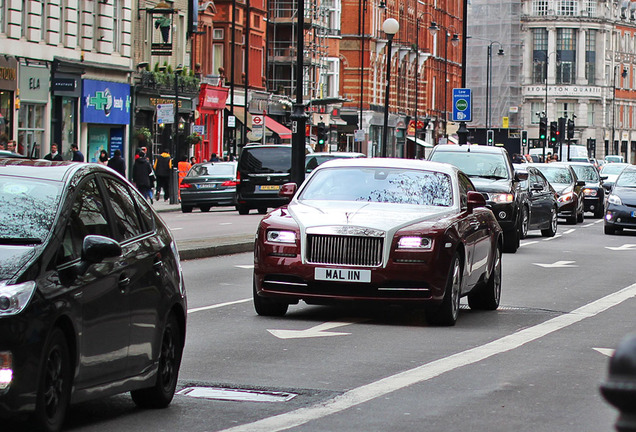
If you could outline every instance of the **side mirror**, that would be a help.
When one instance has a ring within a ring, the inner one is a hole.
[[[608,176],[606,175],[602,175],[601,174],[600,179],[603,181],[608,179]]]
[[[283,185],[282,185],[278,193],[279,197],[287,198],[292,199],[295,194],[297,190],[298,186],[294,183],[287,183]]]
[[[467,196],[468,211],[471,212],[476,208],[481,207],[486,207],[486,200],[482,194],[478,192],[474,191],[468,191]]]
[[[540,183],[534,183],[533,185],[532,183],[531,190],[534,192],[542,191],[544,189],[542,184]]]
[[[584,187],[586,184],[586,182],[581,180],[579,180],[576,182],[576,186],[579,186]]]
[[[524,181],[528,179],[528,172],[526,171],[515,171],[514,176],[515,180],[518,181]]]
[[[82,260],[91,263],[97,263],[107,258],[116,257],[122,255],[122,249],[120,244],[116,241],[107,237],[96,235],[89,235],[84,238],[83,243],[81,256]]]

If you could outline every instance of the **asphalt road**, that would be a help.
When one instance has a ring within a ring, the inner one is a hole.
[[[280,431],[506,431],[550,432],[559,431],[612,431],[617,412],[600,397],[599,384],[606,378],[609,355],[625,335],[635,331],[636,288],[632,268],[636,252],[636,233],[606,237],[598,220],[588,219],[577,226],[560,225],[558,237],[546,240],[533,232],[516,254],[503,254],[502,308],[494,312],[474,312],[463,306],[457,325],[451,328],[428,327],[421,311],[387,307],[363,308],[296,305],[282,318],[257,317],[251,303],[252,254],[246,253],[183,262],[189,300],[188,335],[178,389],[182,391],[167,410],[147,411],[137,409],[127,394],[72,407],[66,429],[74,431]],[[252,401],[254,397],[278,398],[276,402]],[[211,388],[226,389],[211,394]],[[210,398],[194,397],[202,393]]]

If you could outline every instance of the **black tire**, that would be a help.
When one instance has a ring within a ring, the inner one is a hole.
[[[553,237],[556,235],[558,223],[558,212],[557,208],[552,208],[550,216],[550,225],[548,228],[540,230],[543,237]]]
[[[566,218],[566,222],[571,225],[576,225],[577,223],[578,217],[579,216],[575,214],[574,216],[570,216]]]
[[[202,212],[209,212],[211,207],[212,206],[200,206],[201,213]]]
[[[44,359],[41,365],[40,380],[36,397],[36,407],[32,418],[35,430],[49,432],[58,432],[61,428],[69,405],[72,382],[71,362],[67,340],[61,329],[55,327],[49,337],[44,352]]]
[[[606,225],[604,227],[604,234],[611,235],[615,234],[616,232],[616,231],[615,227]]]
[[[501,251],[498,245],[495,252],[493,269],[489,278],[485,285],[474,292],[470,292],[468,295],[468,302],[471,309],[476,310],[495,310],[499,307],[501,292],[501,278],[502,276]]]
[[[181,207],[182,212],[185,213],[191,213],[193,209],[193,206],[189,206],[183,205]]]
[[[577,223],[583,223],[584,221],[584,210],[582,209],[580,213],[577,214]]]
[[[524,239],[528,236],[530,217],[530,213],[528,208],[524,206],[522,211],[521,218],[521,225],[520,238]]]
[[[287,312],[289,305],[288,303],[278,301],[273,299],[262,297],[257,294],[256,289],[255,282],[253,282],[253,302],[255,310],[259,316],[275,316],[280,317],[284,316]]]
[[[261,214],[266,214],[267,212],[267,208],[265,207],[259,207],[258,209],[258,213]]]
[[[172,400],[175,392],[182,355],[183,343],[178,322],[172,313],[168,318],[163,331],[156,382],[153,387],[131,391],[131,395],[134,402],[137,406],[144,408],[164,408],[168,406]]]
[[[461,293],[462,275],[463,277],[460,255],[456,252],[451,263],[447,280],[444,297],[440,304],[427,307],[426,312],[426,318],[430,325],[447,326],[454,326],[458,317]]]
[[[511,230],[504,232],[504,251],[510,253],[516,253],[519,247],[520,243],[520,236],[519,227],[515,225],[515,228]]]
[[[601,200],[599,200],[594,212],[594,217],[597,218],[603,218],[604,216],[604,212],[603,201]]]
[[[247,207],[243,205],[237,204],[236,207],[237,212],[238,210],[239,215],[245,215],[249,214],[250,209]]]

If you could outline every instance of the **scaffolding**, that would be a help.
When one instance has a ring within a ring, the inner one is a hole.
[[[268,91],[293,98],[296,93],[296,85],[298,81],[296,76],[298,8],[296,0],[269,0],[268,35],[268,81]],[[325,59],[328,55],[328,47],[327,36],[331,33],[328,26],[330,6],[334,0],[313,0],[305,4],[304,61],[303,94],[304,100],[308,101],[319,98],[321,87],[324,83],[323,73],[327,67]]]

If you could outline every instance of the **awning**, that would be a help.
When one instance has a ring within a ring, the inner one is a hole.
[[[292,131],[283,125],[279,123],[275,120],[268,116],[265,116],[265,124],[266,128],[271,130],[279,135],[281,139],[292,139]]]
[[[407,136],[407,140],[408,139],[417,143],[416,144],[420,145],[426,148],[432,148],[435,147],[431,144],[421,139],[413,137],[414,136]]]

